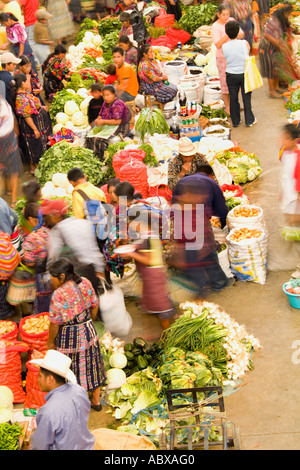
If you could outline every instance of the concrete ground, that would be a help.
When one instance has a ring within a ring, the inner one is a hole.
[[[293,353],[297,355],[297,351],[293,348],[294,342],[300,340],[300,311],[291,308],[283,292],[282,287],[299,261],[297,249],[287,244],[280,238],[279,231],[281,220],[278,198],[280,183],[280,165],[278,157],[280,130],[287,121],[283,100],[273,100],[268,97],[266,84],[263,88],[253,93],[253,109],[258,122],[254,127],[246,128],[243,123],[232,131],[232,140],[236,140],[241,148],[248,152],[254,152],[260,159],[263,171],[259,179],[245,186],[245,191],[251,202],[259,204],[263,209],[269,232],[269,270],[266,285],[239,282],[216,295],[209,296],[208,300],[218,304],[239,323],[244,325],[249,333],[257,337],[263,348],[254,354],[254,370],[247,373],[239,390],[225,399],[225,403],[228,419],[240,427],[242,450],[295,450],[300,448],[300,426],[298,418],[298,392],[299,380],[297,375],[300,366],[292,358]],[[133,327],[126,341],[140,335],[149,340],[159,338],[161,331],[158,321],[154,318],[143,315],[139,310],[135,302],[131,300],[126,303],[133,320]],[[105,406],[101,412],[91,411],[89,425],[91,429],[104,427],[112,420]],[[29,174],[25,174],[22,180],[31,178]]]

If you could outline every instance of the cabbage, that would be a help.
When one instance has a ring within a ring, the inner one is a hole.
[[[86,121],[85,116],[82,111],[79,110],[75,112],[72,117],[72,123],[76,126],[82,126],[84,125]]]
[[[68,188],[69,184],[70,184],[66,174],[60,173],[55,173],[52,177],[52,183],[56,186],[62,188]]]
[[[83,42],[87,42],[85,41],[89,42],[93,40],[94,34],[93,32],[89,31],[87,31],[84,36],[83,41]]]
[[[89,96],[87,97],[81,102],[80,106],[80,110],[85,114],[87,114],[88,110],[88,107],[90,100],[91,102],[92,96]]]
[[[12,409],[6,408],[0,408],[0,424],[10,422],[8,421],[12,421],[13,417],[13,414]]]
[[[130,402],[124,402],[115,410],[114,415],[114,417],[117,419],[121,419],[126,417],[127,413],[131,410],[132,406],[131,406]],[[130,417],[131,419],[131,414]]]
[[[65,103],[64,108],[65,113],[69,116],[73,116],[76,111],[79,111],[79,107],[75,101],[74,100],[70,100]]]
[[[125,372],[121,369],[115,368],[111,368],[113,369],[110,369],[106,372],[107,382],[108,385],[116,388],[121,387],[121,386],[126,380],[126,376]]]
[[[70,88],[66,89],[67,92],[74,94],[76,94],[75,90],[74,90]]]
[[[100,46],[102,43],[102,39],[100,35],[98,34],[97,34],[93,36],[92,40],[91,40],[94,45],[96,46]]]
[[[110,357],[109,359],[109,363],[112,368],[118,368],[122,369],[126,367],[127,363],[127,359],[125,355],[126,354],[117,353],[113,353]]]
[[[55,118],[57,123],[60,124],[64,125],[68,120],[68,116],[67,114],[63,112],[58,112],[60,113],[57,113]]]
[[[143,409],[154,405],[155,404],[160,402],[157,395],[147,390],[143,390],[139,395],[137,399],[134,403],[134,405],[131,411],[133,415],[136,414]]]
[[[55,134],[59,132],[63,126],[63,124],[56,124],[53,128],[53,134]]]
[[[75,45],[71,45],[69,48],[68,52],[71,54],[74,54],[76,51],[77,50]]]
[[[67,195],[71,195],[73,193],[74,189],[73,185],[71,184],[70,183],[66,191],[67,193]]]
[[[9,387],[5,386],[0,386],[0,408],[9,408],[13,403],[14,396],[13,393]]]
[[[74,123],[73,125],[72,120],[71,122],[70,120],[66,122],[64,126],[66,129],[73,130],[74,128]]]
[[[197,54],[196,58],[195,59],[195,64],[200,67],[201,66],[205,66],[207,63],[207,56],[206,56],[202,54]]]
[[[42,196],[44,199],[48,199],[53,196],[55,188],[55,185],[51,182],[53,181],[48,181],[41,190]]]
[[[88,90],[85,88],[79,88],[77,91],[77,95],[82,96],[80,97],[86,98],[88,93]]]

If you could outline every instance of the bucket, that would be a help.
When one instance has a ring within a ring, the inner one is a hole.
[[[192,81],[190,82],[182,83],[178,85],[178,89],[180,93],[182,90],[185,94],[188,101],[195,101],[198,103],[202,103],[203,95],[203,89],[200,85],[199,83]]]
[[[167,75],[169,83],[176,85],[180,84],[180,78],[186,75],[187,73],[187,66],[185,61],[179,60],[175,60],[167,62],[166,62],[164,66],[164,73]]]
[[[288,283],[285,283],[283,286],[283,290],[284,292],[287,296],[290,306],[294,307],[292,308],[300,309],[300,295],[294,294],[287,292],[285,288]]]

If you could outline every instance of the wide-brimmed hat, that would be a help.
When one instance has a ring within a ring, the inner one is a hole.
[[[14,53],[8,52],[6,52],[1,55],[0,56],[0,63],[3,64],[11,63],[18,64],[21,62],[21,59],[20,59],[13,54]]]
[[[48,350],[45,355],[43,359],[34,359],[29,362],[35,364],[66,379],[66,381],[76,384],[77,380],[75,374],[70,370],[71,360],[69,357],[56,350]]]
[[[42,9],[42,8],[36,11],[35,15],[38,20],[43,19],[49,19],[53,18],[53,15],[49,13],[46,9]]]
[[[178,144],[178,150],[181,155],[187,156],[191,156],[195,154],[196,153],[196,149],[192,141],[187,137],[183,137],[179,139]]]

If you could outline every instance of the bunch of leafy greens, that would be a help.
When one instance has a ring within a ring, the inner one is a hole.
[[[84,98],[82,96],[76,95],[70,92],[69,92],[65,89],[63,89],[55,94],[54,98],[52,102],[49,110],[50,116],[52,121],[55,121],[55,118],[58,112],[64,112],[64,109],[65,103],[71,100],[75,101],[79,107]]]
[[[89,89],[90,87],[95,81],[91,79],[83,79],[79,73],[75,72],[74,74],[73,72],[67,83],[67,88],[68,88],[72,89],[77,92],[80,88],[84,88]],[[85,68],[83,67],[81,66],[81,68]]]
[[[241,149],[231,150],[227,150],[216,155],[215,157],[222,164],[226,165],[232,176],[234,184],[244,184],[257,178],[261,174],[262,170],[259,159],[257,158],[255,154],[248,154]]]
[[[153,135],[156,133],[161,134],[169,134],[169,127],[163,114],[160,109],[155,109],[143,108],[139,115],[139,116],[135,124],[135,131],[138,136],[140,136],[143,143],[145,138],[146,134]]]
[[[83,22],[80,26],[80,28],[75,39],[74,44],[75,46],[79,44],[82,40],[86,32],[86,31],[90,31],[98,27],[98,22],[89,18],[85,18]]]
[[[209,2],[194,6],[191,6],[181,18],[179,21],[179,24],[183,30],[187,31],[191,35],[200,27],[204,25],[211,25],[219,7],[213,2]]]
[[[214,109],[209,105],[202,105],[201,114],[201,116],[203,116],[207,118],[208,119],[218,118],[222,119],[221,118],[225,119],[226,117],[230,117],[223,108],[221,109]]]
[[[103,39],[105,38],[107,34],[114,32],[119,32],[122,26],[122,23],[116,18],[104,18],[98,23],[97,28],[99,33]]]
[[[118,31],[114,30],[112,32],[108,33],[103,37],[103,41],[101,45],[101,48],[103,52],[103,57],[106,62],[108,62],[112,60],[112,51],[115,46],[116,48],[117,42],[118,44],[119,35]]]
[[[35,172],[35,176],[41,185],[44,185],[46,182],[51,181],[52,177],[55,173],[62,173],[66,174],[71,169],[75,167],[81,168],[90,183],[98,185],[102,178],[102,167],[103,163],[96,158],[92,150],[79,147],[75,147],[70,143],[66,141],[62,141],[55,144],[46,151],[41,158]]]

